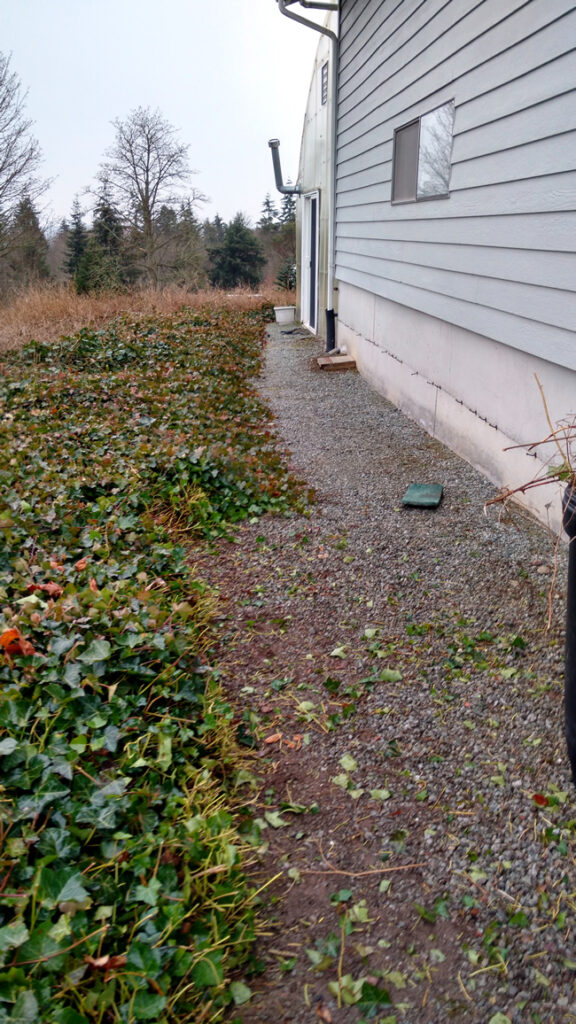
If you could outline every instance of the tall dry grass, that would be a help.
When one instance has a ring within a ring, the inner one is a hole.
[[[42,285],[32,287],[14,296],[0,308],[0,353],[16,349],[33,340],[49,343],[87,326],[100,327],[117,316],[126,313],[138,315],[179,313],[184,307],[193,308],[209,305],[215,308],[230,307],[247,310],[259,307],[264,301],[276,305],[286,305],[294,302],[294,295],[274,287],[264,286],[257,294],[243,288],[230,293],[210,289],[192,293],[181,287],[171,286],[158,291],[150,289],[135,289],[124,294],[108,292],[91,295],[77,295],[70,285]]]

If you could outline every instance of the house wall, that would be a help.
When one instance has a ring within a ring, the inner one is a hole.
[[[431,434],[460,454],[499,487],[516,488],[539,475],[548,464],[559,464],[559,453],[553,443],[538,448],[538,458],[521,446],[548,436],[550,432],[539,381],[549,410],[557,421],[575,409],[576,374],[560,366],[382,298],[344,283],[340,288],[338,343],[346,345],[360,372],[382,394]],[[520,501],[536,516],[556,531],[560,528],[562,487],[548,486],[527,491]],[[434,466],[430,466],[429,479],[434,479]]]
[[[576,4],[567,0],[341,0],[337,159],[336,274],[339,286],[339,342],[348,344],[358,363],[380,389],[497,482],[510,483],[516,472],[508,468],[516,456],[500,454],[505,443],[524,443],[549,433],[533,372],[539,372],[554,421],[576,412],[576,168]],[[390,200],[394,129],[450,100],[456,104],[449,198],[393,205]]]
[[[332,48],[329,37],[320,34],[311,80],[301,142],[298,183],[302,193],[319,192],[318,294],[318,334],[325,335],[325,311],[327,307],[328,247],[328,226],[332,213],[330,163],[333,151],[331,137],[332,103],[331,74]],[[297,220],[297,316],[302,316],[301,299],[302,263],[302,199],[298,199]],[[329,62],[327,103],[322,104],[322,67]],[[335,31],[337,22],[335,15],[327,15],[325,26]]]

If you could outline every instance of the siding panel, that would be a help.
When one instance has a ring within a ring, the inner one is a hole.
[[[433,243],[375,238],[367,239],[347,238],[340,241],[340,251],[343,256],[352,257],[355,266],[359,268],[361,259],[380,262],[381,272],[388,277],[395,277],[394,272],[385,272],[384,261],[421,268],[436,268],[456,274],[460,273],[464,264],[468,274],[493,280],[494,267],[498,266],[500,280],[527,284],[540,288],[548,288],[568,291],[567,299],[571,302],[576,274],[576,253],[567,254],[556,251],[525,251],[517,248],[499,249],[493,244],[463,246],[447,243]]]
[[[343,250],[352,239],[361,246],[370,244],[372,240],[397,241],[418,241],[435,245],[447,244],[498,247],[504,254],[507,248],[533,250],[535,254],[544,251],[548,251],[573,254],[576,235],[576,212],[566,213],[535,214],[528,218],[522,215],[510,215],[506,217],[486,216],[456,219],[443,219],[440,228],[436,220],[423,221],[405,220],[363,223],[350,219],[339,224],[339,240]]]
[[[487,0],[392,0],[342,0],[339,110],[337,152],[337,277],[352,284],[547,358],[552,350],[559,361],[572,366],[576,357],[573,331],[576,320],[574,235],[576,224],[576,58],[576,10],[573,0],[505,0],[500,5]],[[450,198],[424,202],[390,205],[393,129],[452,97],[456,108]]]
[[[451,96],[457,81],[458,89],[458,107],[487,93],[493,94],[512,81],[521,81],[536,69],[549,64],[548,73],[557,91],[565,91],[575,79],[560,79],[553,62],[575,49],[567,44],[576,38],[576,9],[519,42],[512,56],[509,48],[499,49],[497,38],[483,39],[481,45],[471,45],[451,56],[446,52],[447,42],[439,42],[434,59],[429,54],[425,64],[419,64],[417,77],[413,78],[401,67],[395,77],[382,83],[369,95],[365,87],[356,95],[352,82],[341,81],[339,125],[339,135],[342,145],[352,141],[391,119],[398,125]],[[346,115],[345,97],[350,94],[355,101]],[[476,115],[479,124],[484,121],[481,112]]]

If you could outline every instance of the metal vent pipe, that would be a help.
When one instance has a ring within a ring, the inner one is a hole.
[[[272,154],[276,188],[280,193],[290,195],[301,195],[301,189],[296,185],[284,185],[283,182],[279,152],[280,141],[277,139],[271,139],[268,144],[271,150]]]

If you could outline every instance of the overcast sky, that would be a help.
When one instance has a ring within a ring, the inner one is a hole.
[[[275,0],[0,0],[0,51],[13,56],[11,66],[28,92],[26,107],[44,156],[43,175],[55,179],[45,200],[46,213],[56,221],[69,214],[75,193],[86,207],[90,199],[82,197],[114,136],[113,119],[126,117],[137,106],[157,108],[180,133],[181,141],[190,145],[190,163],[197,171],[192,184],[211,199],[198,209],[202,218],[219,213],[227,222],[240,210],[256,223],[267,191],[278,201],[267,139],[278,136],[284,177],[296,180],[301,132],[318,34],[281,16]]]

